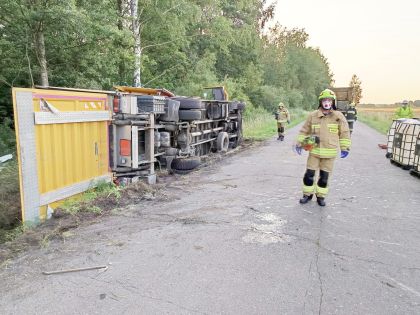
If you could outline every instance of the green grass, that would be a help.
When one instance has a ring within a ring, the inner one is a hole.
[[[244,138],[254,140],[265,140],[275,136],[277,133],[277,123],[273,115],[262,109],[258,108],[253,108],[246,113],[243,121],[244,125]],[[286,130],[298,124],[304,120],[307,116],[307,112],[300,109],[291,109],[291,124],[286,127]]]
[[[4,229],[0,228],[0,244],[10,241],[12,241],[24,233],[28,228],[28,227],[22,224],[21,224],[11,229]]]
[[[102,197],[108,198],[121,199],[121,188],[117,186],[113,183],[101,182],[95,187],[85,192],[79,196],[68,199],[63,203],[60,207],[63,211],[68,213],[74,215],[82,211],[86,212],[90,212],[96,214],[102,214],[102,209],[95,204],[95,200]]]
[[[378,112],[359,112],[358,117],[360,121],[364,123],[383,134],[387,134],[388,131],[392,122],[392,117],[393,116],[388,113]]]
[[[100,198],[120,199],[122,189],[113,183],[101,182],[95,187],[87,191],[80,195],[67,199],[60,207],[64,212],[72,215],[76,215],[81,212],[99,215],[103,213],[103,209],[95,203]],[[0,215],[0,219],[3,219],[3,229],[0,225],[0,244],[14,240],[27,231],[29,227],[19,222],[16,217],[19,215],[20,200],[18,183],[1,186],[2,188],[6,187],[6,192],[10,192],[11,187],[14,187],[13,194],[7,199],[2,200],[5,206],[10,207],[10,202],[15,202],[15,208],[12,213],[6,213],[6,208],[4,209],[0,203],[0,210],[3,211]],[[49,237],[48,235],[42,240],[41,244],[43,247],[48,245]],[[0,175],[4,176],[11,177],[10,173],[1,172]],[[10,171],[14,171],[15,166],[12,162],[10,166]]]

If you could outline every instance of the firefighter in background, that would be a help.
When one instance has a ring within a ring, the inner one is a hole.
[[[414,116],[413,111],[407,100],[404,100],[402,103],[401,107],[398,108],[395,113],[395,117],[396,119],[405,118],[413,118]]]
[[[350,133],[347,121],[342,113],[336,110],[336,97],[333,91],[327,89],[322,91],[319,97],[319,106],[318,110],[311,112],[308,117],[298,136],[298,141],[295,147],[296,152],[300,155],[303,148],[309,151],[307,163],[307,168],[303,180],[303,196],[300,200],[300,204],[305,204],[311,200],[314,194],[316,194],[318,206],[326,206],[325,197],[328,193],[328,181],[332,172],[335,159],[339,150],[341,150],[341,158],[345,158],[348,156],[351,144]],[[318,181],[315,185],[315,176],[317,171],[319,171]]]
[[[290,124],[290,114],[286,107],[285,107],[283,103],[279,103],[278,109],[275,114],[276,120],[277,120],[278,134],[278,140],[282,141],[284,140],[284,136],[286,123]]]
[[[356,107],[354,103],[350,103],[349,107],[345,113],[345,117],[348,123],[350,131],[351,134],[353,131],[355,121],[357,121],[357,112]]]

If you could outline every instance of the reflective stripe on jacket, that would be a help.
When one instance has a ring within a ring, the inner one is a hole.
[[[313,135],[319,137],[319,145],[316,145],[309,153],[322,158],[335,158],[339,150],[349,150],[351,145],[350,133],[348,124],[345,117],[341,112],[333,110],[330,114],[326,115],[319,109],[310,113],[304,125],[301,129],[298,136],[298,142],[304,142],[305,137]]]
[[[346,111],[345,116],[348,122],[355,122],[353,121],[357,120],[357,111],[355,107],[351,107]]]

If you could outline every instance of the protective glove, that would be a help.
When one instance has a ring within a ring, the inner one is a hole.
[[[342,152],[341,150],[341,158],[345,158],[349,155],[349,151],[347,151],[343,150]]]
[[[292,122],[289,120],[287,120],[287,123],[290,124]]]
[[[302,154],[302,146],[299,144],[295,144],[294,149],[297,154],[300,155]]]

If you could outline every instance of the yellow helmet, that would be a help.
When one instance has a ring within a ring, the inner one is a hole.
[[[319,107],[323,106],[322,105],[322,100],[325,99],[332,99],[333,103],[332,104],[332,109],[336,110],[336,96],[335,94],[332,90],[328,89],[324,89],[320,94],[318,98],[319,102]]]
[[[278,106],[278,108],[284,108],[284,105],[281,101]]]
[[[334,92],[333,91],[329,89],[324,89],[326,90],[323,90],[320,94],[318,99],[321,100],[326,98],[330,98],[334,100],[334,101],[336,100],[336,96]]]

